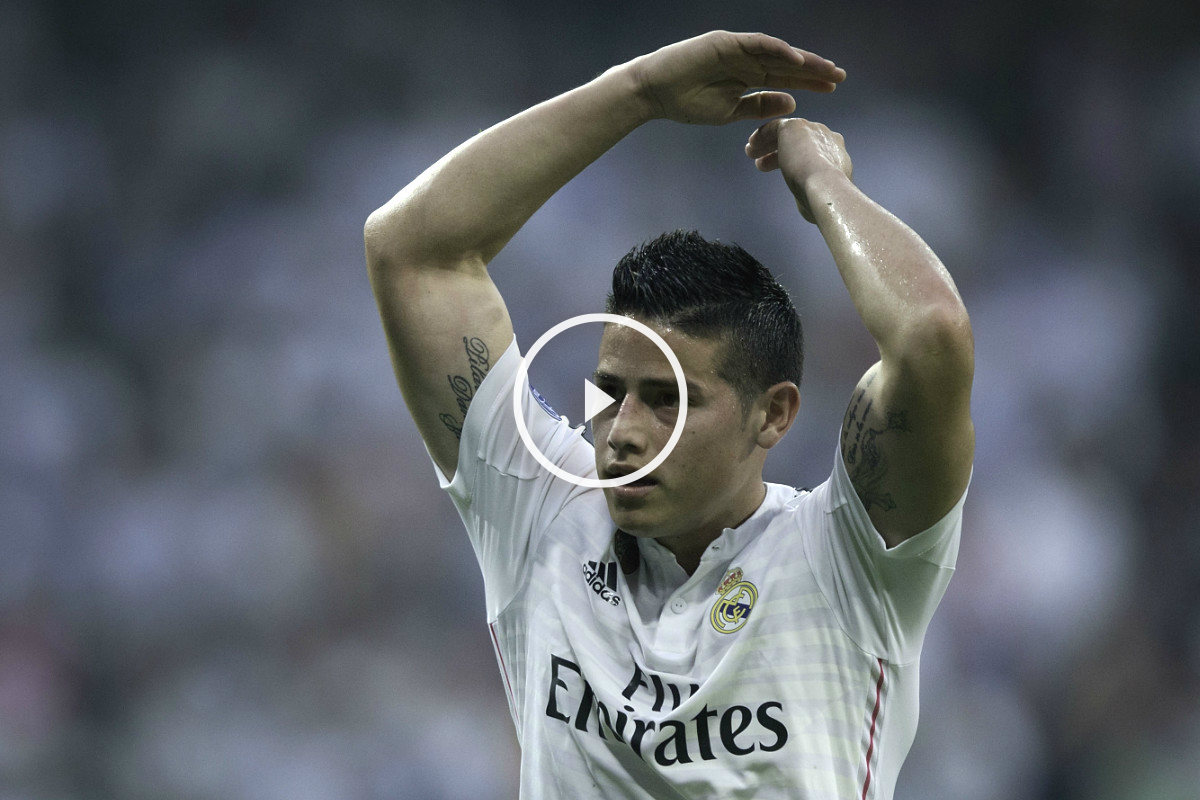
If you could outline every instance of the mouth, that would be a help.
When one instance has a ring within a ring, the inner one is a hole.
[[[611,489],[615,497],[623,499],[641,498],[650,493],[660,483],[655,477],[645,476],[637,480]],[[625,465],[618,465],[605,469],[604,476],[609,479],[619,477],[637,471],[640,467]]]
[[[650,482],[638,481],[632,483],[610,489],[614,498],[619,501],[623,501],[643,499],[657,488],[657,482]]]

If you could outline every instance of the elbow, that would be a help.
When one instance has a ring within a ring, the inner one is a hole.
[[[927,336],[940,347],[973,353],[974,342],[972,329],[968,313],[961,301],[947,302],[929,311],[924,322]]]
[[[391,210],[386,205],[370,213],[364,225],[364,246],[368,268],[372,272],[389,263],[394,263],[393,254],[395,250],[395,234],[397,223]]]
[[[369,273],[374,277],[400,270],[423,269],[459,269],[466,265],[475,267],[486,263],[479,248],[466,248],[453,236],[430,222],[427,212],[393,202],[371,212],[364,225],[364,246]]]
[[[382,230],[384,213],[382,208],[378,208],[369,215],[364,224],[364,240],[366,248],[370,250],[377,246]]]
[[[899,359],[910,371],[937,378],[940,382],[952,378],[970,384],[973,378],[974,366],[974,337],[969,317],[961,301],[956,300],[930,308],[907,327],[901,339]]]
[[[424,263],[431,259],[427,242],[413,232],[419,230],[419,226],[403,208],[390,203],[371,212],[364,224],[364,246],[368,271],[372,278]]]

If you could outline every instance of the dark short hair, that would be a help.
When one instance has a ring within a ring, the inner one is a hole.
[[[800,384],[803,366],[803,337],[800,319],[787,291],[768,270],[738,245],[706,240],[696,231],[675,230],[631,249],[616,265],[606,305],[607,313],[641,317],[663,325],[670,325],[691,336],[720,339],[724,349],[717,367],[719,376],[734,387],[745,415],[762,392],[782,380]]]

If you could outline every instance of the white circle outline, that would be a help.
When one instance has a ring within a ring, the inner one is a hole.
[[[682,435],[687,413],[687,391],[685,377],[680,363],[670,347],[660,335],[643,323],[629,317],[606,313],[591,313],[574,316],[557,324],[542,335],[522,358],[514,385],[512,406],[518,432],[525,446],[539,463],[554,475],[573,484],[588,488],[612,488],[636,481],[656,469],[669,455]],[[530,362],[550,339],[569,328],[592,322],[609,322],[634,328],[652,341],[666,357],[676,377],[679,396],[679,410],[677,422],[663,450],[645,466],[629,474],[609,479],[582,477],[566,472],[551,462],[534,444],[526,426],[521,409],[521,398],[529,384],[527,376]]]

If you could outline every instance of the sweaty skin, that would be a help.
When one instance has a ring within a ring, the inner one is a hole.
[[[880,361],[866,371],[853,394],[842,429],[841,446],[848,473],[875,526],[889,546],[894,546],[932,525],[952,508],[967,486],[974,452],[974,430],[970,415],[970,395],[973,378],[973,338],[968,315],[949,272],[928,245],[907,225],[865,195],[852,183],[852,164],[841,135],[821,124],[798,118],[766,122],[751,135],[744,151],[762,171],[780,170],[804,218],[818,225],[857,310],[880,350]]]
[[[604,490],[611,517],[621,530],[638,537],[652,537],[673,552],[683,569],[692,573],[705,549],[727,527],[736,527],[757,509],[766,495],[761,473],[768,449],[779,441],[793,422],[799,406],[799,391],[788,381],[771,388],[745,415],[734,387],[716,373],[723,346],[716,340],[689,336],[641,319],[657,331],[677,355],[688,383],[688,411],[682,435],[667,460],[650,475],[655,484],[647,489],[619,487]],[[673,430],[679,409],[675,375],[665,357],[647,337],[627,326],[607,325],[602,338],[597,373],[597,386],[618,401],[593,418],[597,474],[608,478],[615,467],[626,473],[647,463],[661,451]]]

